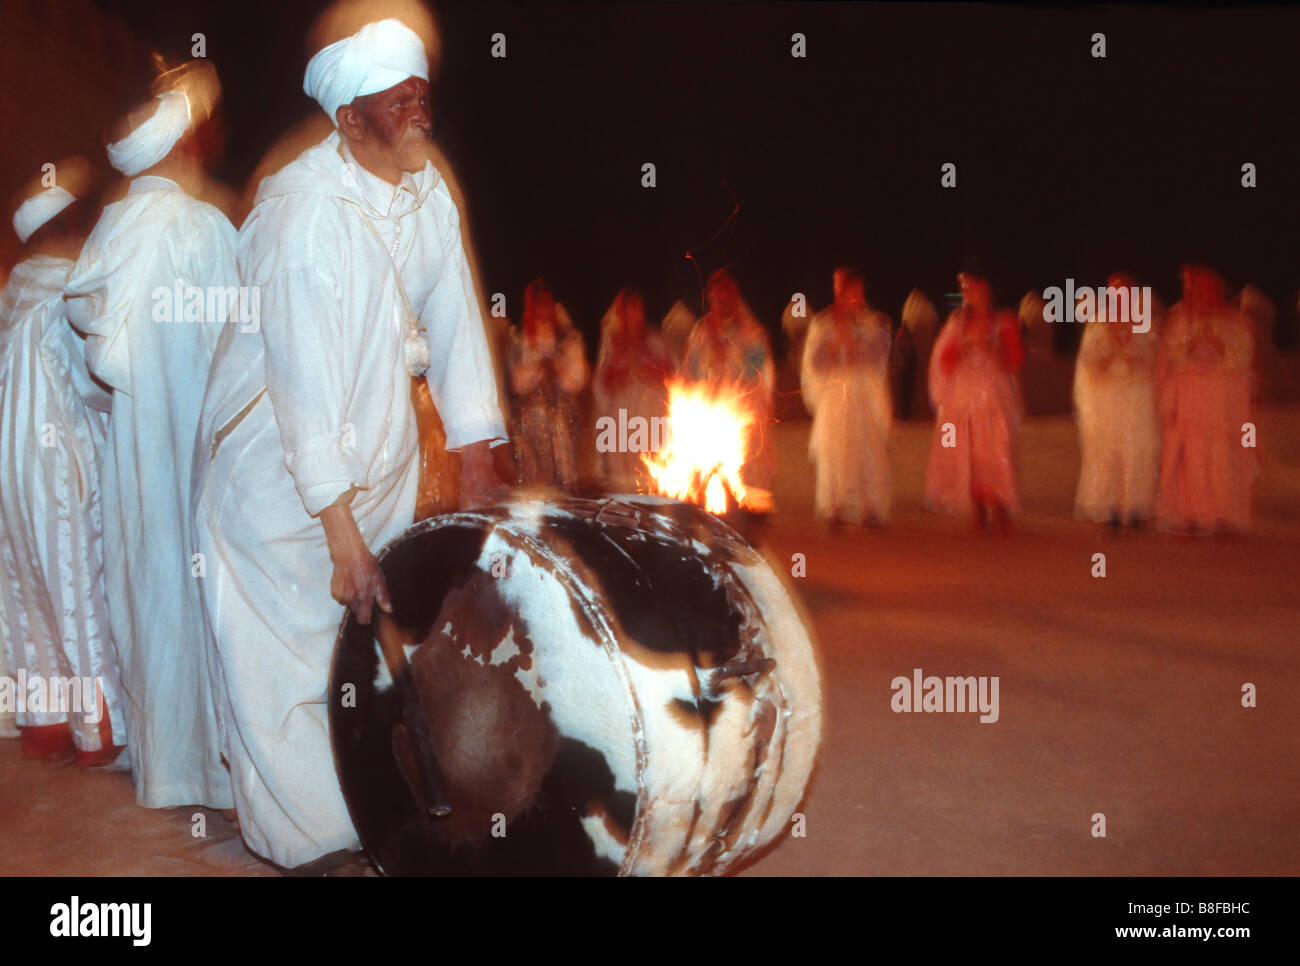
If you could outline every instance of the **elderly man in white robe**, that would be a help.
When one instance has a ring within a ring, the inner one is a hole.
[[[24,707],[17,715],[24,757],[38,758],[72,749],[82,768],[110,763],[126,744],[118,671],[103,584],[99,468],[110,395],[95,384],[86,367],[84,342],[67,322],[62,291],[89,226],[81,202],[67,189],[57,184],[31,193],[14,214],[14,228],[23,246],[19,262],[0,296],[0,493],[0,641],[6,661],[0,663],[0,674],[24,672],[28,681],[67,682],[66,699],[42,708]],[[62,161],[55,169],[73,175],[77,167]]]
[[[131,181],[125,197],[105,209],[85,245],[65,288],[69,320],[85,334],[88,369],[114,392],[103,469],[104,572],[112,631],[122,676],[130,757],[138,804],[149,808],[193,804],[225,809],[233,805],[229,776],[220,760],[215,715],[207,672],[199,582],[205,569],[191,532],[190,475],[204,384],[226,314],[227,293],[238,288],[234,228],[220,211],[188,194],[201,179],[203,160],[195,132],[211,93],[185,84],[159,93],[126,119],[124,135],[107,146],[110,163]],[[191,80],[209,73],[183,74]]]
[[[425,378],[444,425],[448,449],[461,451],[460,504],[480,504],[503,494],[489,446],[506,440],[492,361],[459,228],[459,215],[445,181],[427,158],[430,121],[427,53],[418,35],[396,20],[385,19],[323,49],[308,62],[304,87],[335,123],[338,130],[261,183],[254,209],[240,232],[239,259],[243,281],[261,291],[261,327],[254,333],[227,330],[213,366],[197,453],[196,523],[209,565],[204,597],[223,688],[219,700],[241,831],[250,849],[284,868],[326,869],[360,847],[333,766],[327,716],[327,681],[343,603],[365,624],[392,606],[373,552],[412,523],[418,484],[418,435],[410,389],[412,374]]]
[[[888,370],[891,335],[890,319],[867,304],[860,275],[842,267],[834,273],[835,302],[812,320],[802,360],[802,385],[805,404],[813,414],[809,456],[816,463],[815,516],[834,528],[838,523],[883,525],[889,516],[890,488],[887,443],[892,417]]]

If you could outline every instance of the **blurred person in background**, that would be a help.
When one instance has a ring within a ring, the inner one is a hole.
[[[1132,296],[1143,297],[1131,275],[1116,273],[1109,277],[1107,287],[1116,293],[1117,317],[1109,317],[1108,299],[1099,299],[1097,316],[1087,322],[1076,362],[1073,395],[1082,461],[1074,508],[1076,518],[1119,526],[1136,526],[1153,517],[1159,455],[1159,432],[1155,394],[1155,368],[1157,337],[1154,331],[1135,332],[1133,317],[1136,313],[1149,321],[1151,306],[1139,308],[1128,303]]]
[[[927,385],[928,366],[938,323],[938,311],[920,289],[912,289],[903,306],[900,327],[895,335],[890,358],[890,369],[895,415],[901,419],[929,419],[931,414]]]
[[[724,269],[718,269],[708,280],[705,290],[706,313],[695,324],[687,344],[681,372],[688,382],[717,391],[735,391],[752,419],[746,443],[747,460],[741,469],[741,480],[748,490],[752,509],[757,513],[771,512],[775,454],[771,430],[775,383],[775,370],[771,346],[767,333],[742,298],[737,284]]]
[[[887,443],[892,417],[888,372],[892,326],[888,317],[867,304],[863,282],[857,272],[841,267],[833,273],[834,303],[812,320],[802,360],[802,388],[805,404],[813,416],[809,450],[816,467],[815,516],[833,527],[841,523],[883,525],[889,516],[890,482]]]
[[[631,425],[634,418],[647,430],[646,447],[654,442],[648,435],[667,415],[667,381],[676,371],[675,361],[659,333],[646,325],[643,299],[634,289],[626,288],[619,292],[606,315],[593,383],[596,418],[607,417],[617,424]],[[599,452],[602,476],[616,492],[644,492],[649,486],[649,476],[642,459],[646,449],[633,449],[630,433],[628,451],[611,450]]]
[[[1250,319],[1227,301],[1224,282],[1211,268],[1189,264],[1183,268],[1183,299],[1169,310],[1160,338],[1156,372],[1162,441],[1157,522],[1162,529],[1187,534],[1238,533],[1247,530],[1250,517],[1251,489],[1257,470],[1256,449],[1246,443],[1252,391],[1254,336]]]
[[[972,514],[977,526],[984,528],[994,521],[1006,530],[1019,505],[1018,438],[1023,412],[1018,377],[1023,358],[1019,321],[1015,312],[995,309],[990,281],[977,265],[970,261],[958,277],[963,304],[951,314],[934,345],[929,372],[929,386],[936,422],[926,476],[924,503],[928,509],[955,516]]]
[[[513,441],[520,483],[553,486],[570,491],[579,481],[577,457],[581,395],[590,378],[583,339],[543,279],[537,279],[527,285],[522,323],[512,334],[507,369],[513,404]]]

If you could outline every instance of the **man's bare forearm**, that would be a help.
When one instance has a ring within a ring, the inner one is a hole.
[[[377,605],[382,611],[391,612],[391,604],[383,575],[357,526],[349,504],[354,491],[350,490],[320,513],[319,518],[324,528],[334,569],[331,578],[331,593],[335,600],[351,608],[362,624],[370,624],[373,606]]]
[[[365,547],[351,510],[350,502],[355,489],[350,489],[331,504],[320,512],[319,519],[325,531],[332,561],[336,563],[350,551],[355,551],[358,546]]]

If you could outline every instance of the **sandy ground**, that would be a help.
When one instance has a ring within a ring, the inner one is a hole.
[[[1256,489],[1257,528],[1245,539],[1195,540],[1148,533],[1113,534],[1069,519],[1079,458],[1069,417],[1031,418],[1022,436],[1023,516],[1015,533],[979,536],[969,523],[927,515],[919,504],[930,425],[900,424],[892,437],[896,513],[887,530],[826,535],[812,522],[812,472],[806,461],[807,422],[786,422],[776,430],[782,470],[767,548],[774,564],[788,568],[793,553],[806,555],[807,576],[797,580],[821,649],[828,721],[818,768],[802,811],[806,835],[785,840],[745,871],[761,875],[942,875],[993,874],[1243,875],[1300,873],[1300,657],[1300,599],[1294,570],[1300,558],[1300,406],[1258,413],[1262,474]],[[221,816],[201,809],[144,810],[135,806],[128,777],[20,760],[17,741],[0,741],[0,874],[277,875],[250,855]],[[981,724],[976,714],[893,713],[890,681],[919,667],[925,674],[999,677],[999,720]],[[1106,554],[1107,577],[1092,578],[1092,554]],[[1242,708],[1242,685],[1257,688],[1258,707]],[[1106,837],[1094,837],[1094,813],[1105,814]]]

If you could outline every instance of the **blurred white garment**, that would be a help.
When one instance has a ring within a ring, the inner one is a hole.
[[[890,482],[887,443],[892,417],[888,367],[892,328],[889,318],[879,311],[857,311],[846,329],[837,327],[834,306],[818,314],[811,323],[802,360],[802,387],[805,406],[814,414],[809,451],[817,467],[814,514],[822,520],[838,517],[855,524],[867,516],[883,523],[888,517],[890,505]]]
[[[1154,372],[1158,340],[1153,331],[1135,333],[1132,326],[1098,319],[1087,323],[1077,359],[1073,393],[1082,460],[1075,504],[1075,517],[1104,523],[1114,517],[1125,523],[1148,519],[1154,513],[1159,452],[1159,427],[1156,408]]]
[[[148,808],[200,804],[215,808],[231,807],[230,778],[219,758],[216,723],[204,649],[199,573],[190,521],[190,476],[198,419],[210,362],[225,319],[205,317],[207,298],[186,301],[194,320],[154,321],[177,308],[170,300],[176,289],[207,292],[237,286],[233,227],[220,211],[189,196],[170,179],[144,175],[134,180],[123,199],[107,207],[86,243],[66,287],[69,319],[87,335],[86,356],[90,371],[114,391],[103,466],[104,575],[114,642],[118,653],[137,801]]]
[[[18,264],[0,297],[0,493],[0,644],[0,675],[15,675],[20,669],[47,682],[58,677],[96,680],[103,689],[102,704],[72,708],[19,711],[17,725],[39,727],[69,722],[76,747],[84,752],[101,750],[100,719],[106,709],[115,745],[127,744],[119,697],[120,685],[103,584],[99,468],[110,396],[94,384],[86,368],[84,343],[67,322],[62,290],[74,263],[62,258],[39,254]]]

